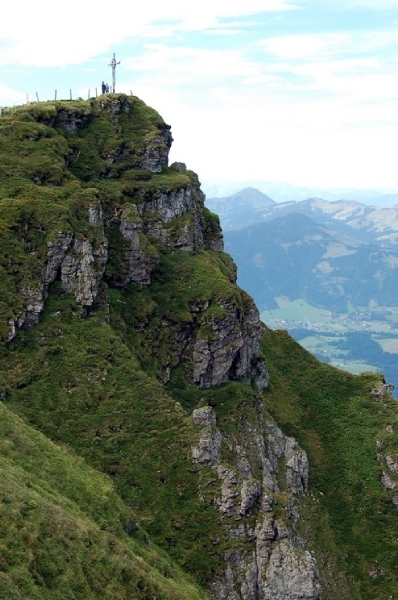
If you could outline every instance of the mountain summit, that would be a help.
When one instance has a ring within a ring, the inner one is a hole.
[[[261,323],[253,299],[236,285],[236,266],[224,251],[219,219],[205,207],[198,177],[182,163],[167,164],[172,132],[159,114],[134,96],[112,94],[87,101],[38,103],[9,110],[0,118],[0,287],[0,385],[1,521],[0,596],[9,599],[136,599],[297,600],[390,598],[397,590],[398,410],[381,376],[369,372],[358,378],[319,363],[284,332],[273,332]]]

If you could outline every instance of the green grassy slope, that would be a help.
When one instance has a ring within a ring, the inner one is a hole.
[[[168,599],[203,599],[207,597],[157,548],[149,544],[147,534],[138,524],[137,516],[120,500],[110,479],[94,470],[70,450],[62,449],[51,442],[42,434],[34,430],[0,403],[0,598],[7,600],[86,598],[99,599],[129,598],[146,599],[154,597]]]

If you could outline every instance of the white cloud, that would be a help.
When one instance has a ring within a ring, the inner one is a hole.
[[[84,62],[128,37],[165,37],[181,32],[209,30],[213,32],[220,26],[219,19],[250,15],[258,12],[287,10],[292,7],[284,0],[204,0],[200,3],[189,3],[184,0],[149,0],[139,4],[126,0],[121,0],[115,5],[102,9],[98,3],[91,1],[69,0],[67,4],[61,5],[55,10],[52,0],[23,0],[19,2],[6,2],[1,11],[0,32],[0,45],[2,38],[6,43],[0,58],[0,64],[18,64],[37,67],[62,66]]]
[[[178,82],[182,85],[186,85],[193,79],[200,83],[200,78],[212,78],[217,77],[223,80],[229,77],[246,77],[258,74],[258,69],[256,64],[246,58],[241,50],[214,50],[207,48],[199,49],[183,46],[171,47],[161,44],[147,44],[142,55],[138,57],[131,57],[124,60],[123,64],[125,69],[145,73],[149,77],[153,77],[153,71],[157,72],[156,79],[171,84]]]
[[[315,60],[320,58],[325,59],[355,55],[362,55],[372,53],[389,46],[396,48],[397,40],[397,32],[393,30],[388,30],[381,33],[353,31],[341,33],[316,33],[279,36],[258,42],[258,46],[263,48],[269,54],[285,60],[299,61],[310,59]]]
[[[14,104],[18,105],[26,102],[26,95],[16,90],[11,88],[4,84],[0,84],[0,106],[9,106]]]
[[[101,11],[94,1],[79,2],[72,0],[55,10],[50,0],[21,0],[23,5],[9,2],[2,8],[0,27],[0,63],[17,70],[21,64],[39,67],[37,74],[47,76],[46,66],[82,65],[84,76],[75,84],[82,98],[99,83],[96,54],[114,51],[115,44],[123,39],[134,40],[134,51],[117,49],[117,58],[123,60],[118,72],[117,90],[134,93],[159,111],[172,126],[175,139],[170,159],[184,161],[207,180],[278,179],[302,184],[346,186],[384,185],[398,188],[396,165],[398,161],[396,99],[398,95],[398,80],[392,51],[397,34],[391,29],[379,31],[341,30],[309,34],[295,33],[291,18],[284,27],[284,13],[295,8],[291,2],[283,0],[207,0],[194,4],[181,0],[149,0],[139,5],[123,0]],[[278,22],[287,35],[277,35],[261,41],[257,13],[280,11]],[[4,77],[0,95],[3,104],[25,101],[25,95],[6,87]],[[327,8],[372,5],[370,1],[321,0]],[[293,0],[311,17],[311,4],[319,11],[319,0]],[[372,7],[389,7],[389,0],[376,0]],[[60,71],[58,87],[63,83]],[[242,30],[245,35],[232,37]]]
[[[336,47],[340,48],[348,43],[352,37],[347,33],[335,33],[331,34],[290,35],[271,38],[258,43],[269,53],[283,59],[290,59],[296,61],[315,57],[320,54],[331,53]]]

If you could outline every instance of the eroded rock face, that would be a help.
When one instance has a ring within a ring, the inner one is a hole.
[[[162,167],[168,165],[168,157],[173,139],[170,130],[171,129],[169,125],[164,125],[159,131],[158,135],[146,140],[146,146],[143,159],[140,164],[140,167],[154,173],[159,173],[162,171]]]
[[[395,490],[398,486],[398,457],[394,457],[389,455],[385,455],[379,454],[379,460],[384,464],[385,470],[381,478],[382,484],[385,490]],[[395,505],[395,503],[393,497],[393,501]]]
[[[98,292],[99,285],[104,271],[107,258],[107,242],[105,239],[95,247],[87,240],[75,240],[72,247],[72,251],[67,254],[61,265],[61,281],[63,287],[66,292],[75,294],[76,303],[86,308],[91,308],[95,303]]]
[[[381,479],[381,483],[385,491],[391,492],[391,500],[394,505],[398,507],[398,494],[392,493],[398,489],[398,455],[395,453],[389,454],[385,449],[383,453],[383,447],[385,442],[381,439],[376,442],[376,446],[378,447],[377,458],[383,469]],[[387,425],[386,430],[389,434],[394,433],[394,429],[391,425]]]
[[[215,426],[216,420],[215,415],[210,407],[205,407],[201,409],[194,410],[193,417],[195,424],[202,427],[198,446],[192,447],[192,459],[194,463],[209,464],[213,464],[220,461],[220,455],[222,436]]]
[[[84,239],[76,239],[71,233],[59,232],[56,240],[47,243],[47,252],[45,261],[41,269],[40,277],[35,283],[27,284],[20,287],[21,303],[21,312],[19,316],[8,321],[9,331],[7,341],[13,340],[18,329],[31,327],[37,323],[42,312],[52,284],[58,277],[65,291],[74,295],[77,304],[86,309],[92,308],[96,302],[99,286],[105,267],[108,255],[107,250],[107,241],[104,236],[102,222],[102,207],[89,207],[87,221],[96,231],[93,237],[93,243]]]
[[[69,112],[62,110],[58,112],[57,117],[55,120],[55,125],[66,130],[70,133],[77,133],[81,129],[87,125],[89,121],[89,116],[85,115],[77,114],[73,112]]]
[[[204,466],[211,466],[220,481],[220,486],[211,502],[217,506],[230,543],[230,549],[224,554],[225,568],[223,575],[216,577],[211,586],[211,596],[217,600],[275,600],[321,600],[322,594],[316,562],[312,555],[303,547],[303,543],[296,533],[295,526],[298,516],[295,506],[295,497],[308,488],[308,462],[305,452],[300,449],[293,438],[286,437],[274,423],[262,419],[260,410],[256,423],[243,420],[235,435],[223,435],[217,430],[215,414],[209,406],[192,412],[195,425],[201,428],[199,446],[192,448],[192,460]],[[280,504],[281,493],[286,507],[274,516],[272,509],[275,503]],[[228,448],[228,455],[233,457],[232,463],[222,462],[222,447]]]
[[[286,539],[281,541],[276,546],[271,555],[266,571],[266,582],[263,588],[263,595],[259,596],[265,600],[301,600],[305,598],[317,600],[321,598],[321,592],[316,567],[315,560],[309,552],[297,550]]]
[[[127,248],[124,252],[123,259],[127,265],[126,273],[112,280],[113,284],[124,287],[130,283],[135,283],[143,287],[150,285],[151,281],[151,275],[159,262],[159,256],[152,244],[155,240],[170,248],[176,248],[192,252],[205,247],[204,221],[201,212],[204,197],[199,188],[194,185],[188,185],[183,188],[145,198],[140,204],[127,204],[113,220],[119,223],[119,229],[122,236],[127,241]],[[222,237],[220,233],[222,249]],[[180,218],[184,219],[182,223]]]
[[[201,387],[208,387],[221,384],[231,380],[242,380],[249,383],[253,382],[260,392],[268,385],[268,376],[264,362],[259,355],[259,347],[263,332],[257,309],[255,305],[242,315],[237,308],[227,303],[220,303],[221,307],[227,311],[227,316],[210,321],[212,334],[204,338],[200,337],[195,341],[192,354],[193,360],[193,369],[192,378],[195,383]]]
[[[142,219],[139,217],[137,209],[134,205],[130,205],[128,210],[122,212],[120,224],[120,231],[124,239],[128,242],[129,246],[124,255],[124,259],[128,265],[125,277],[121,280],[120,284],[124,287],[130,283],[137,283],[141,288],[149,285],[151,280],[151,275],[153,271],[158,264],[158,256],[147,252],[143,240],[143,226]]]
[[[223,251],[223,237],[219,225],[211,235],[206,231],[206,223],[203,215],[204,195],[200,189],[200,182],[194,181],[182,188],[173,190],[144,200],[137,208],[144,224],[144,231],[150,237],[160,242],[167,247],[180,249],[193,252],[202,248],[218,251]]]

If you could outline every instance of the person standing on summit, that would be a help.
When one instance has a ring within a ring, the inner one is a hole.
[[[104,82],[103,80],[101,85],[102,93],[103,95],[105,92],[106,87]]]

